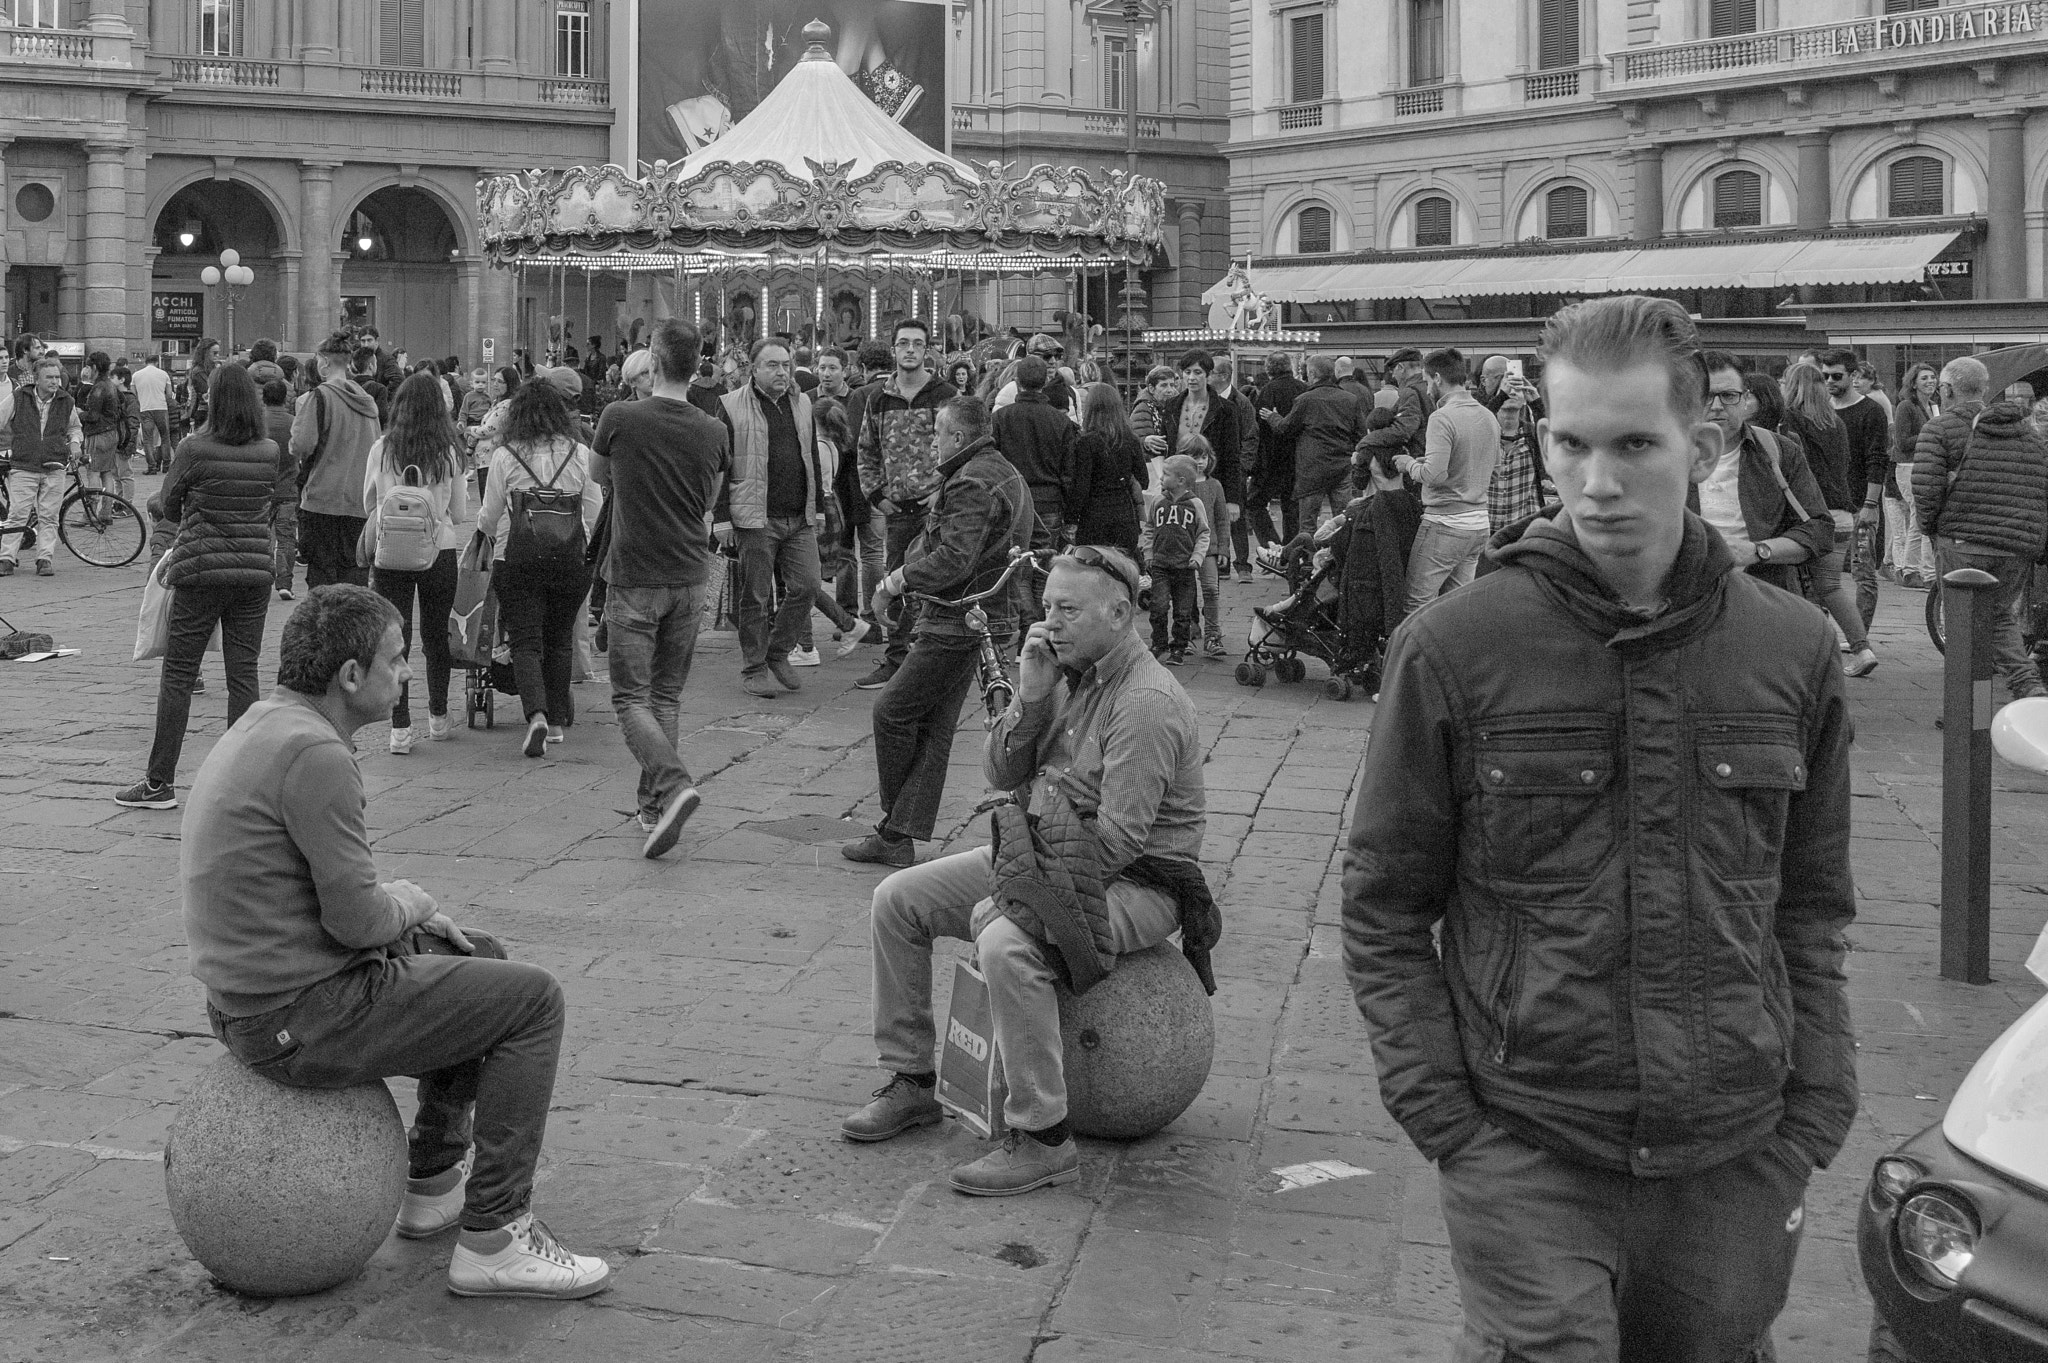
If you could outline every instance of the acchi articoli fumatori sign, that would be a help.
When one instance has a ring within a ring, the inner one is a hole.
[[[1881,16],[1865,22],[1838,27],[1830,34],[1835,55],[1843,55],[1958,43],[2040,31],[2034,0],[1929,10],[1894,16]]]

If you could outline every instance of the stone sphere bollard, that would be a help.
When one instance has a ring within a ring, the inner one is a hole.
[[[169,1134],[164,1164],[169,1207],[176,1229],[195,1258],[224,1285],[238,1292],[263,1297],[300,1295],[324,1290],[354,1278],[391,1231],[405,1191],[408,1163],[405,1133],[395,1102],[382,1081],[340,1089],[292,1088],[259,1076],[230,1055],[213,1062],[184,1101]]]
[[[1195,972],[1176,945],[1165,943],[1122,956],[1106,978],[1078,998],[1062,984],[1058,996],[1070,1125],[1078,1134],[1102,1138],[1134,1139],[1152,1134],[1177,1118],[1193,1103],[1207,1079],[1213,1058],[1214,1024],[1209,1000]]]

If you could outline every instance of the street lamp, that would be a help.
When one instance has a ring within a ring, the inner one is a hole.
[[[239,252],[229,247],[220,253],[218,266],[208,265],[201,272],[202,283],[209,288],[224,286],[227,348],[231,357],[235,350],[235,305],[240,291],[253,283],[254,275],[250,268],[241,264]]]

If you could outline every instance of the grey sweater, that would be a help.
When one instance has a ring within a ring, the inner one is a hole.
[[[379,883],[365,833],[363,787],[352,749],[329,720],[304,697],[281,687],[248,710],[217,743],[195,778],[183,820],[180,856],[183,909],[193,975],[206,985],[211,1004],[229,1017],[251,1016],[285,1006],[311,985],[376,956],[417,922]]]
[[[1442,518],[1486,509],[1487,490],[1501,448],[1498,420],[1464,388],[1448,391],[1428,418],[1425,454],[1415,472],[1420,487],[1424,515]]]

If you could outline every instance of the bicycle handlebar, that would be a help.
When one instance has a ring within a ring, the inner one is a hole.
[[[1025,563],[1036,560],[1042,565],[1051,561],[1055,551],[1050,549],[1034,551],[1026,548],[1011,548],[1010,562],[994,584],[985,591],[961,598],[949,599],[922,592],[911,592],[906,595],[921,601],[936,605],[957,608],[972,606],[996,596],[1005,590],[1013,577]]]

